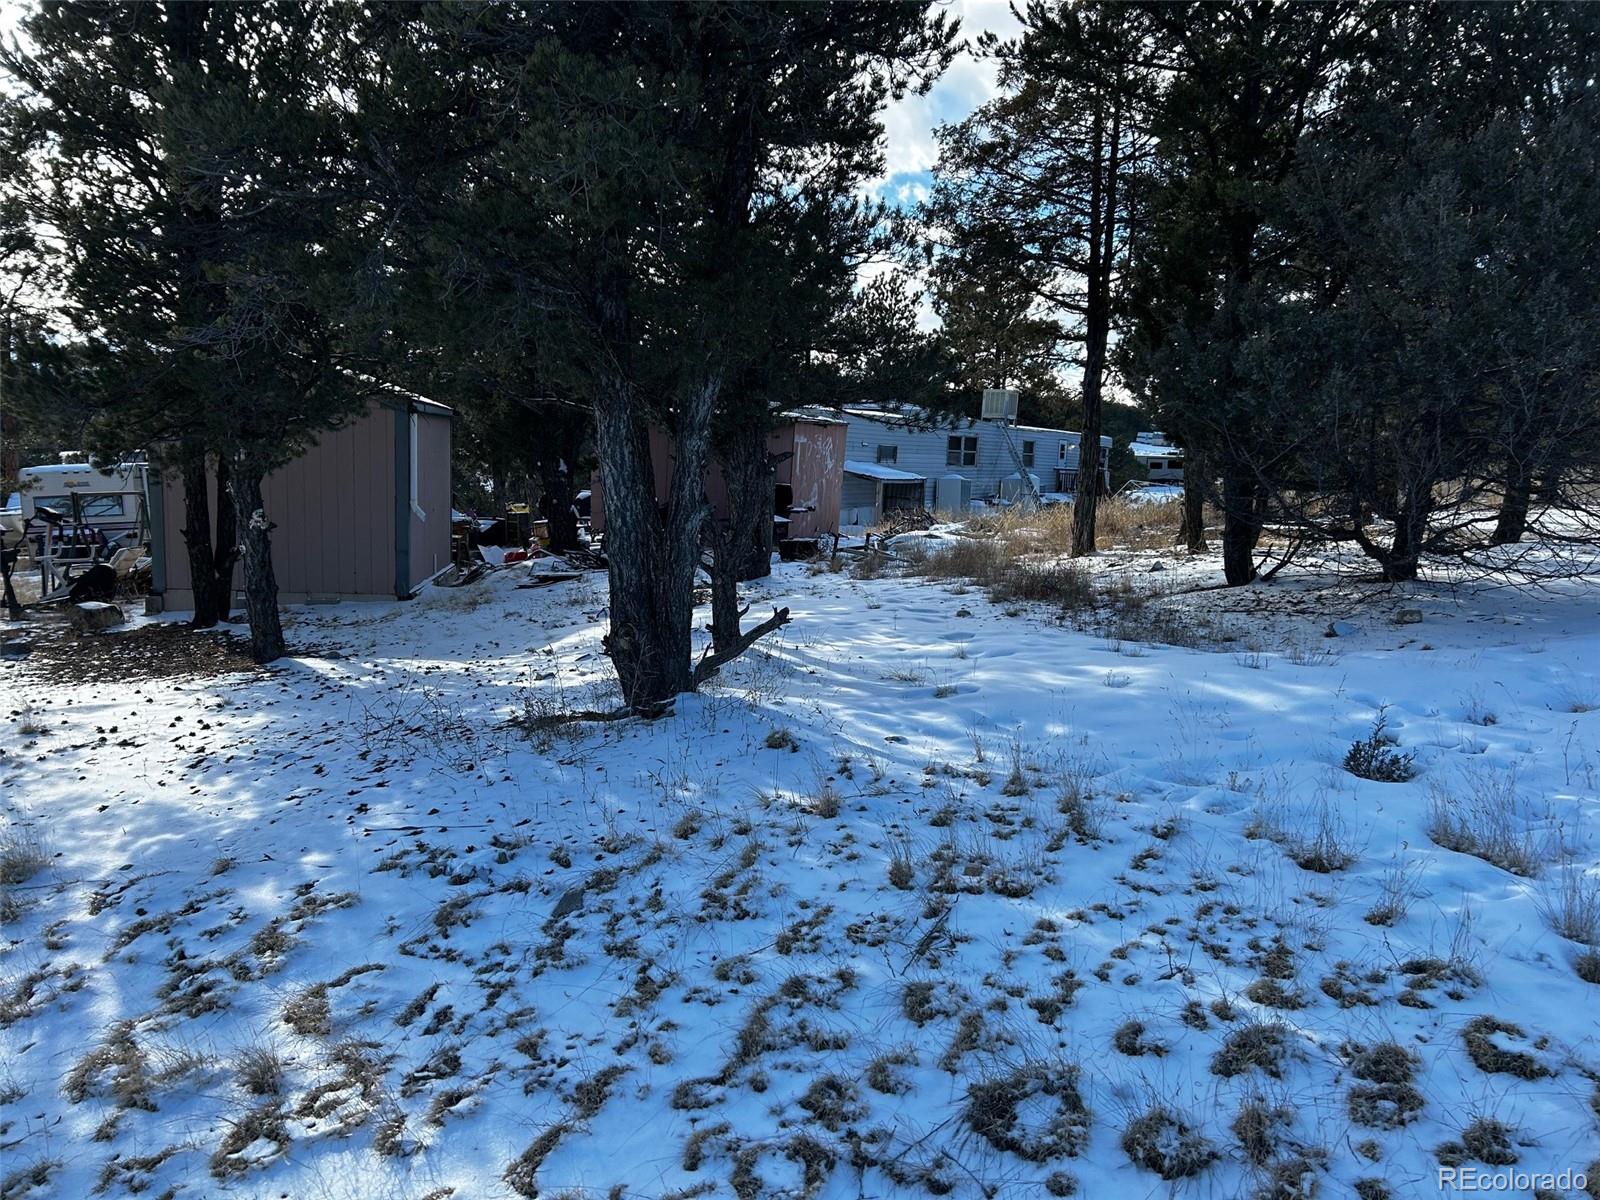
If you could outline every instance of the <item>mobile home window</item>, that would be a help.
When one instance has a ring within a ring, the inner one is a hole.
[[[976,436],[949,436],[947,443],[947,465],[972,467],[976,465],[978,440]]]
[[[1058,462],[1063,464],[1067,461],[1068,455],[1068,444],[1065,440],[1058,444]]]
[[[1021,454],[1023,465],[1028,468],[1033,468],[1035,465],[1035,459],[1036,443],[1033,441],[1022,441]]]
[[[875,462],[881,464],[892,464],[897,462],[898,447],[893,445],[884,445],[880,444],[876,448]]]

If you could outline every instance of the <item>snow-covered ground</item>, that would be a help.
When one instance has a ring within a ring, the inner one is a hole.
[[[1562,893],[1594,897],[1600,841],[1600,587],[1325,589],[1306,581],[1168,598],[1213,626],[1196,650],[1109,639],[1035,606],[998,607],[966,587],[784,567],[753,591],[752,619],[787,603],[795,621],[665,718],[526,737],[507,718],[607,704],[603,576],[523,591],[520,568],[409,604],[297,611],[288,632],[309,654],[262,673],[63,686],[14,661],[1,665],[9,724],[1,768],[7,913],[0,959],[0,1196],[294,1197],[1039,1196],[1432,1196],[1442,1161],[1484,1171],[1579,1172],[1600,1156],[1600,989],[1575,971],[1585,948],[1550,927]],[[1096,570],[1172,591],[1215,581],[1216,563],[1146,554],[1101,555]],[[1340,764],[1380,717],[1419,773],[1410,783],[1360,780]],[[1430,813],[1442,808],[1501,860],[1523,876],[1429,838]],[[1482,1194],[1529,1196],[1523,1179]]]

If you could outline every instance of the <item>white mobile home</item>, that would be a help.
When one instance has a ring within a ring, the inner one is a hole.
[[[1184,454],[1183,449],[1172,444],[1169,436],[1157,431],[1141,431],[1129,447],[1131,454],[1146,470],[1149,481],[1160,483],[1183,483]]]
[[[1009,499],[1028,490],[1020,478],[1018,459],[1033,479],[1034,489],[1046,495],[1068,496],[1077,489],[1079,434],[1072,431],[940,415],[914,409],[846,408],[841,415],[847,423],[841,521],[844,525],[870,525],[894,509],[923,508],[935,511],[960,511],[972,500]],[[1103,487],[1109,487],[1108,457],[1112,439],[1101,437]]]

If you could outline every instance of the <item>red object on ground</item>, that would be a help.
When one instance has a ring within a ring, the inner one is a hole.
[[[528,551],[521,549],[510,549],[505,554],[503,560],[504,564],[509,564],[519,562],[526,560],[529,556]]]

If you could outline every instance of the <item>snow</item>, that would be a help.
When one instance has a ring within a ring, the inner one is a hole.
[[[848,460],[843,463],[844,472],[863,478],[890,482],[922,482],[924,477],[916,474],[879,464]]]
[[[1181,458],[1184,452],[1181,448],[1140,442],[1129,442],[1129,450],[1137,458]]]
[[[1137,486],[1125,486],[1118,494],[1119,498],[1138,504],[1160,504],[1182,499],[1185,491],[1181,485],[1144,483]]]
[[[1300,1153],[1326,1197],[1375,1177],[1397,1197],[1438,1194],[1436,1149],[1481,1115],[1514,1125],[1518,1172],[1581,1170],[1599,1156],[1597,989],[1573,973],[1578,947],[1544,919],[1566,861],[1592,879],[1600,862],[1600,588],[1571,579],[1542,590],[1422,584],[1379,590],[1316,574],[1216,593],[1217,559],[1102,551],[1091,568],[1213,628],[1200,649],[1150,644],[1032,607],[991,605],[977,589],[787,565],[746,591],[752,621],[785,604],[794,621],[665,717],[524,735],[507,718],[616,703],[603,654],[604,574],[524,591],[520,568],[410,603],[293,610],[287,632],[303,655],[257,674],[74,685],[46,679],[26,662],[0,665],[13,722],[0,766],[5,848],[37,846],[45,865],[8,890],[0,985],[0,1178],[44,1168],[29,1197],[111,1195],[374,1197],[665,1194],[706,1183],[708,1196],[1042,1196],[1053,1172],[1075,1177],[1081,1197],[1252,1196],[1262,1180],[1230,1129],[1248,1099],[1282,1109],[1278,1160]],[[1434,800],[1510,798],[1543,873],[1529,879],[1431,841],[1426,824]],[[1168,1185],[1123,1152],[1123,1130],[1157,1100],[1209,1140],[1220,1156],[1193,1179]],[[1393,1130],[1355,1122],[1354,1047],[1390,1041],[1414,1053],[1418,1112]],[[1379,716],[1421,773],[1406,784],[1357,780],[1339,764]],[[1279,1026],[1281,1055],[1228,1075],[1229,1036],[1259,1020]],[[1327,874],[1296,864],[1319,835],[1355,857]],[[1366,920],[1399,879],[1411,903],[1387,925]],[[1015,1123],[973,1117],[1017,1080]],[[250,1090],[260,1054],[277,1059],[282,1086]],[[1072,1066],[1087,1117],[1063,1106]]]

